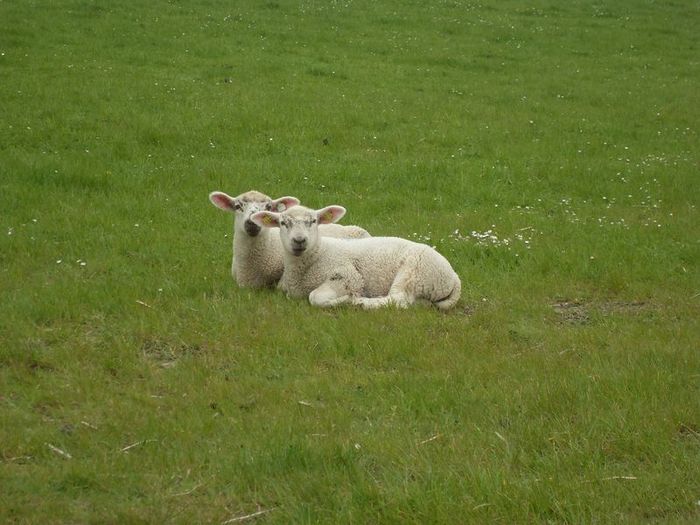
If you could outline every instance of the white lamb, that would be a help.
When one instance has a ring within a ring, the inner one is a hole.
[[[264,211],[253,214],[250,220],[263,227],[278,227],[284,251],[284,271],[278,286],[291,297],[308,297],[312,305],[326,307],[348,303],[360,305],[365,308],[375,308],[393,304],[403,308],[419,300],[429,302],[444,311],[457,304],[461,291],[461,282],[448,261],[434,249],[426,245],[395,237],[374,237],[350,241],[319,237],[319,225],[337,222],[347,211],[341,206],[330,206],[317,211],[299,205],[279,213]]]
[[[266,195],[256,191],[249,191],[234,198],[222,192],[214,191],[208,197],[217,208],[234,213],[232,275],[239,286],[256,288],[272,286],[278,282],[283,272],[283,251],[279,236],[279,231],[263,229],[250,220],[251,215],[262,210],[283,211],[299,204],[299,200],[294,197],[282,197],[274,200]],[[369,232],[357,226],[343,226],[330,223],[321,230],[321,235],[336,237],[356,238],[369,237]]]

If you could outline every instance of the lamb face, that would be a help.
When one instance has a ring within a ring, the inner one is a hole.
[[[280,237],[285,250],[295,256],[300,256],[308,249],[313,250],[318,244],[318,221],[315,213],[311,210],[305,208],[296,210],[293,208],[281,214],[280,221]]]
[[[260,227],[250,220],[252,214],[265,210],[271,210],[271,205],[272,199],[261,193],[252,191],[245,193],[238,197],[239,207],[235,212],[235,222],[236,226],[241,232],[253,237],[257,236],[262,231]]]
[[[280,228],[280,237],[284,250],[288,253],[298,257],[308,252],[315,250],[318,245],[319,236],[318,225],[323,224],[329,224],[338,221],[345,213],[345,208],[338,206],[330,206],[317,211],[301,206],[296,206],[281,213],[276,213],[267,211],[258,213],[252,216],[251,220],[260,226]]]

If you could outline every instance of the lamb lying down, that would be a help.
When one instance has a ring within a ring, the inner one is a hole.
[[[283,197],[274,200],[266,195],[256,191],[249,191],[236,197],[232,197],[222,192],[216,191],[209,194],[209,199],[216,207],[234,214],[232,275],[240,287],[252,287],[256,288],[274,286],[283,274],[283,252],[279,237],[279,232],[274,230],[263,230],[250,220],[251,215],[262,210],[282,211],[299,204],[299,200],[294,197]],[[355,238],[369,237],[369,232],[357,226],[346,226],[335,224],[327,224],[319,233],[325,236]]]
[[[445,311],[457,304],[461,291],[461,282],[448,261],[434,249],[426,245],[395,237],[375,237],[353,240],[327,238],[319,236],[319,225],[334,223],[344,216],[346,210],[340,206],[329,206],[317,211],[296,205],[281,212],[261,211],[251,215],[251,221],[262,227],[271,228],[278,227],[284,252],[284,271],[278,286],[291,297],[308,297],[312,305],[326,307],[349,303],[368,308],[375,308],[393,304],[400,307],[406,307],[417,301],[427,301]]]

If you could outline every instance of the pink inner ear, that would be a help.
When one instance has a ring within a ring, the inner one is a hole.
[[[251,220],[258,225],[262,227],[279,227],[278,218],[276,214],[263,211],[264,212],[257,212],[251,216]]]
[[[300,202],[299,200],[293,197],[284,197],[275,201],[275,205],[273,207],[274,210],[278,212],[282,212],[291,207],[298,205]]]
[[[319,224],[326,224],[333,223],[340,219],[345,214],[346,210],[339,206],[330,206],[322,210],[319,210],[318,214]]]
[[[221,193],[213,193],[210,195],[210,199],[214,205],[224,210],[235,210],[235,206],[233,201],[228,195]]]
[[[338,206],[334,206],[330,208],[330,211],[332,215],[333,221],[334,222],[338,220],[343,216],[345,215],[346,211],[344,208]]]

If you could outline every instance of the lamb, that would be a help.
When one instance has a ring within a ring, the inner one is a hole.
[[[307,297],[312,305],[326,307],[344,304],[352,304],[371,309],[393,304],[403,309],[417,301],[427,301],[441,310],[447,310],[457,304],[461,291],[461,282],[448,261],[434,249],[426,245],[395,237],[374,237],[352,241],[319,237],[319,226],[336,222],[347,212],[342,206],[329,206],[317,211],[301,206],[297,206],[278,213],[271,211],[261,211],[251,215],[250,220],[261,227],[279,228],[281,241],[284,248],[284,271],[278,286],[291,297]]]
[[[289,196],[273,199],[262,193],[255,191],[246,192],[236,197],[232,197],[223,192],[215,191],[209,195],[210,201],[220,209],[234,213],[232,276],[239,286],[257,288],[274,286],[283,274],[283,252],[278,230],[262,229],[250,220],[251,215],[262,210],[275,210],[280,212],[299,204],[300,200]],[[319,233],[325,236],[355,238],[369,237],[369,232],[357,226],[343,226],[336,224],[327,224]]]

